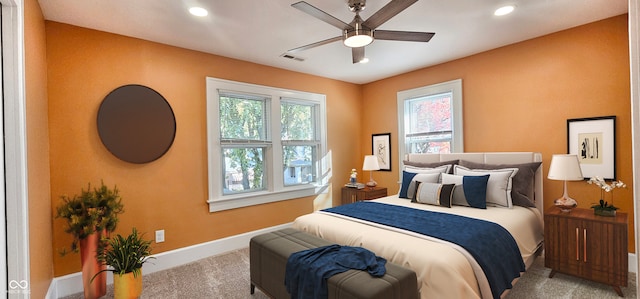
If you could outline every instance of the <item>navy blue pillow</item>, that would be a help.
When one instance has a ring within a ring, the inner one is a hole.
[[[415,173],[403,171],[402,183],[401,188],[399,195],[399,198],[408,198],[407,194],[409,185],[411,182],[413,178],[417,173]]]
[[[487,183],[490,175],[485,175],[481,176],[464,176],[462,185],[464,193],[466,199],[468,204],[472,207],[477,208],[486,209],[486,201]]]

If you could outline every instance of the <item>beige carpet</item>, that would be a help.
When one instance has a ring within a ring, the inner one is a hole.
[[[144,275],[142,298],[188,298],[263,299],[268,298],[257,290],[255,295],[250,295],[249,264],[248,248],[212,257],[171,269]],[[619,298],[610,286],[595,283],[562,274],[556,274],[553,279],[547,278],[550,270],[545,268],[543,258],[538,258],[534,264],[520,279],[505,299],[552,298],[577,299],[596,299]],[[622,289],[626,298],[636,298],[635,274],[629,273],[629,286]],[[81,299],[83,294],[75,294],[64,299]],[[113,298],[112,286],[108,286],[107,298]]]

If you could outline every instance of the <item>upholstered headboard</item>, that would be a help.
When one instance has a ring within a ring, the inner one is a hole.
[[[409,154],[405,156],[405,160],[417,162],[423,162],[427,163],[457,160],[466,160],[471,162],[489,164],[517,164],[535,162],[542,162],[542,154],[533,152],[489,152],[485,153],[458,153],[436,154]],[[543,188],[543,166],[541,165],[535,173],[534,186],[534,198],[536,207],[540,212],[542,216],[544,211]]]

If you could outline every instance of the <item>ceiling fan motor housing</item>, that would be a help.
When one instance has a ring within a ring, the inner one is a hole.
[[[348,4],[350,11],[354,12],[358,12],[363,10],[365,9],[366,1],[367,0],[348,0]]]
[[[373,30],[370,29],[362,25],[362,20],[357,13],[352,23],[349,24],[351,28],[347,28],[343,30],[343,42],[346,46],[351,47],[360,47],[365,46],[373,42]]]
[[[360,28],[360,30],[356,29],[344,30],[344,37],[343,35],[344,40],[343,42],[346,46],[351,47],[362,47],[367,45],[373,42],[373,33],[370,29]]]

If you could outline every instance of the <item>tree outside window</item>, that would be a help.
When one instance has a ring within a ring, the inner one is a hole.
[[[213,212],[314,195],[318,192],[324,192],[323,185],[328,183],[329,176],[326,175],[331,163],[326,147],[326,95],[211,78],[207,78],[207,113],[208,195],[209,211]]]
[[[450,81],[397,92],[398,126],[399,139],[398,141],[400,166],[406,154],[421,153],[452,153],[464,151],[463,141],[462,98],[462,79],[458,79]]]
[[[265,110],[267,106],[268,98],[256,98],[248,95],[234,94],[221,94],[220,99],[220,128],[224,168],[223,194],[260,190],[264,189],[264,153],[265,145],[258,144],[269,144],[265,131],[266,125]]]
[[[410,124],[409,130],[406,134],[407,143],[410,145],[408,153],[451,153],[452,125],[451,92],[408,100]]]

